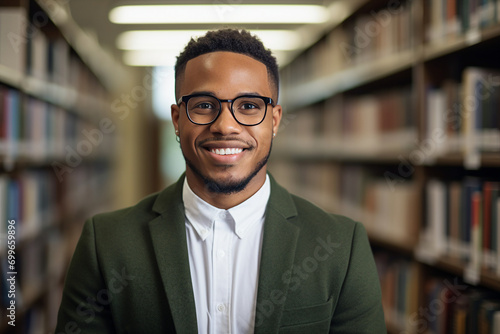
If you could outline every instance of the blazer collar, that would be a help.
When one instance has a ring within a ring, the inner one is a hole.
[[[270,174],[271,184],[271,193],[266,212],[260,265],[255,324],[255,333],[278,333],[284,304],[287,296],[290,279],[286,280],[286,275],[291,273],[295,257],[295,252],[300,230],[297,218],[297,209],[289,193],[275,181]]]
[[[196,313],[193,290],[192,288],[185,228],[184,207],[182,201],[182,187],[184,175],[177,182],[159,193],[152,209],[161,215],[149,222],[150,233],[160,273],[169,304],[172,316],[177,333],[195,333],[198,331],[196,318]]]
[[[154,249],[160,273],[170,306],[175,327],[179,333],[192,333],[197,332],[196,314],[194,295],[192,288],[185,228],[184,206],[182,200],[182,188],[185,175],[183,174],[176,183],[168,187],[159,193],[151,209],[161,215],[149,222],[150,231]],[[297,211],[290,194],[275,181],[269,173],[271,184],[271,194],[267,205],[259,275],[255,329],[255,333],[263,333],[278,332],[279,324],[284,304],[276,301],[285,300],[288,290],[289,281],[282,279],[292,268],[295,255],[295,250],[300,230],[296,221]]]

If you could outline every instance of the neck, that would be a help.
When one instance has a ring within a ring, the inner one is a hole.
[[[226,210],[240,204],[255,194],[264,184],[266,177],[266,168],[262,168],[249,182],[243,190],[231,194],[213,192],[207,187],[203,179],[193,172],[191,169],[187,168],[186,173],[186,178],[190,188],[196,195],[208,203],[218,208]]]

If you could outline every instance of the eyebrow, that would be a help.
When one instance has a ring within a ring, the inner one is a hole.
[[[250,95],[251,96],[264,96],[257,92],[240,92],[233,98],[236,98],[240,96]],[[200,94],[210,95],[216,97],[218,96],[212,91],[194,91],[187,95]]]

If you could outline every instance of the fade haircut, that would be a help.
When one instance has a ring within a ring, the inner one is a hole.
[[[279,75],[277,61],[269,49],[266,49],[260,39],[244,29],[239,30],[227,28],[208,32],[203,36],[196,39],[191,38],[191,40],[177,58],[175,66],[175,89],[176,99],[180,98],[179,93],[179,87],[188,61],[203,54],[219,51],[227,51],[242,54],[250,57],[262,63],[266,66],[271,85],[275,95],[276,96],[272,98],[277,100],[279,89]]]

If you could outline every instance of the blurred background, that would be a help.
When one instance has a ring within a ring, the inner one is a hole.
[[[95,214],[128,206],[176,181],[186,167],[170,121],[170,105],[175,103],[173,68],[175,58],[191,38],[221,27],[245,28],[258,36],[274,53],[280,66],[281,83],[280,100],[284,113],[268,168],[276,179],[294,193],[331,212],[347,215],[363,223],[368,231],[380,277],[386,319],[389,333],[500,333],[500,103],[500,0],[358,0],[272,1],[246,0],[178,1],[58,0],[0,0],[0,333],[53,333],[66,270],[85,220]],[[15,300],[15,312],[8,308]]]

